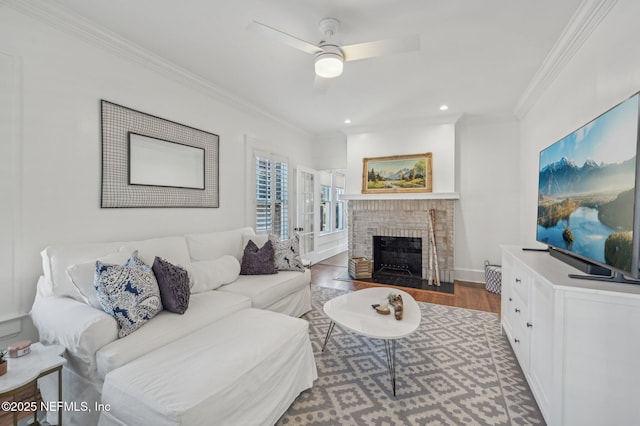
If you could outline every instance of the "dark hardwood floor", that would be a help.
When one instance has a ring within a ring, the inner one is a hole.
[[[483,284],[459,281],[455,281],[454,286],[454,295],[433,292],[426,290],[420,290],[402,287],[397,287],[412,295],[416,301],[459,307],[496,313],[500,314],[500,295],[488,292]],[[335,278],[344,276],[348,263],[347,251],[315,264],[311,268],[312,276],[311,283],[318,286],[346,290],[356,290],[373,286],[380,286],[380,284],[375,284],[358,281],[347,281]]]

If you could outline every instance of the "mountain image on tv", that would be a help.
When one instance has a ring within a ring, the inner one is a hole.
[[[537,233],[538,241],[575,253],[585,258],[609,265],[623,271],[630,271],[631,267],[636,170],[636,158],[638,131],[638,94],[540,152]]]

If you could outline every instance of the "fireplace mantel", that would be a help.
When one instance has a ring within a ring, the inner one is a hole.
[[[373,194],[345,194],[340,197],[341,200],[456,200],[460,199],[460,194],[456,192],[447,193],[441,192],[443,193],[395,193]]]

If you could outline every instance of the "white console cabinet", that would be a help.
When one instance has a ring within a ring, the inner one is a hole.
[[[545,419],[549,425],[611,425],[640,425],[640,285],[599,282],[570,278],[567,274],[581,274],[578,270],[550,256],[547,252],[525,251],[518,247],[503,247],[501,319],[502,326]]]

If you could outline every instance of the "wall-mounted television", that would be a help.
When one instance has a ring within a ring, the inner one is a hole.
[[[639,261],[640,257],[640,176],[638,162],[640,93],[637,93],[541,151],[539,159],[538,209],[537,220],[537,241],[548,245],[551,254],[587,273],[602,275],[598,280],[640,283]]]

